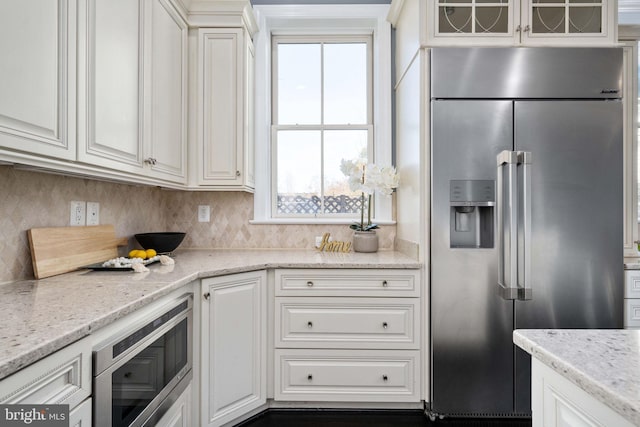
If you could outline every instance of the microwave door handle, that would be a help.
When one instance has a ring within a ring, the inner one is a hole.
[[[514,300],[518,298],[517,277],[517,217],[518,213],[517,192],[517,153],[512,151],[502,151],[497,157],[497,220],[498,232],[497,247],[499,256],[498,267],[498,293],[504,300]]]
[[[518,263],[518,300],[528,300],[532,299],[531,260],[531,224],[532,220],[531,215],[532,210],[531,199],[531,179],[532,157],[531,152],[518,152],[519,183],[521,187],[521,191],[520,195],[521,205],[520,215],[518,225],[521,245],[520,247]]]

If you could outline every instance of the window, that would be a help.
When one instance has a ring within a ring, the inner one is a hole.
[[[274,178],[272,182],[272,217],[322,217],[343,216],[352,217],[359,212],[360,194],[352,192],[348,187],[347,178],[340,170],[341,159],[370,161],[372,138],[371,69],[371,36],[356,36],[344,37],[316,36],[310,37],[283,36],[272,38],[272,168]]]
[[[360,197],[349,190],[347,179],[340,170],[340,161],[363,159],[383,166],[391,164],[391,27],[386,18],[390,5],[332,5],[254,5],[260,31],[254,40],[256,51],[256,108],[255,113],[256,139],[256,183],[254,199],[254,224],[266,223],[347,224],[358,216]],[[377,224],[393,224],[391,197],[376,197],[372,209]]]

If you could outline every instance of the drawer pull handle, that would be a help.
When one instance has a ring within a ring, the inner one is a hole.
[[[388,328],[388,324],[387,322],[383,322],[382,326],[385,330],[386,329]]]
[[[310,320],[307,324],[308,328],[312,328],[313,326],[313,324]]]
[[[384,382],[388,381],[388,377],[387,375],[383,375],[382,377],[383,381],[386,381]]]
[[[308,381],[312,381],[313,377],[311,374],[310,375],[309,373],[307,377]]]
[[[307,284],[308,287],[313,287],[314,285],[315,284],[311,281],[308,281]]]
[[[387,279],[386,281],[385,279],[382,283],[383,288],[384,287],[387,287],[388,285]]]

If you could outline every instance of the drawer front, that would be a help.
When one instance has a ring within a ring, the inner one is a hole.
[[[275,271],[276,285],[275,296],[301,296],[306,295],[329,296],[367,296],[420,297],[420,270],[379,269],[279,269]]]
[[[91,395],[91,346],[89,338],[84,338],[35,363],[0,381],[0,403],[7,404],[67,404],[73,408]]]
[[[317,401],[386,402],[419,402],[419,380],[418,375],[419,351],[392,351],[288,350],[276,350],[275,395],[275,400],[304,401],[310,400]]]
[[[309,348],[386,348],[419,349],[419,298],[330,298],[312,297],[308,298],[278,297],[276,301],[276,347]]]
[[[625,270],[625,298],[640,298],[640,270]]]
[[[640,299],[624,299],[624,329],[636,329],[640,328]]]

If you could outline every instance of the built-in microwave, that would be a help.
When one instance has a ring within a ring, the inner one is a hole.
[[[193,294],[186,294],[170,304],[163,306],[121,333],[104,341],[94,349],[93,356],[93,426],[98,427],[122,427],[153,426],[172,405],[191,382],[192,376]]]

